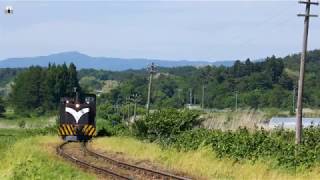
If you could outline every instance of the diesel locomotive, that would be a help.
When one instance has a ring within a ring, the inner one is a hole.
[[[75,97],[65,97],[61,98],[60,103],[59,118],[59,122],[58,133],[64,141],[89,141],[92,137],[96,135],[96,124],[95,120],[96,112],[96,96],[93,94],[86,94],[80,97],[78,92],[75,89]]]

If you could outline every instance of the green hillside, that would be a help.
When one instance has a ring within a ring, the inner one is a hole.
[[[236,61],[234,65],[230,67],[222,67],[208,66],[196,68],[191,66],[172,68],[159,68],[154,79],[153,94],[152,102],[155,107],[181,107],[185,104],[190,102],[190,92],[192,92],[192,102],[195,104],[201,104],[202,100],[202,89],[204,85],[204,105],[208,108],[235,108],[235,94],[238,93],[238,106],[244,108],[259,108],[272,107],[284,109],[292,109],[293,90],[296,86],[298,78],[300,57],[299,53],[281,58],[273,56],[268,57],[263,61],[253,62],[249,59],[242,61]],[[141,95],[141,104],[145,103],[148,79],[147,69],[142,70],[118,72],[114,72],[90,70],[90,75],[94,76],[103,80],[109,79],[121,81],[121,85],[117,88],[112,90],[108,95],[104,96],[106,101],[113,103],[117,101],[124,101],[125,97],[137,93]],[[306,68],[306,78],[304,102],[307,107],[319,107],[320,103],[320,87],[317,83],[320,77],[317,71],[320,67],[320,50],[309,51]],[[86,70],[81,70],[78,74],[82,74]]]
[[[299,68],[299,54],[294,54],[281,58],[271,56],[262,61],[255,62],[248,59],[244,61],[236,61],[233,66],[229,67],[220,66],[220,67],[211,66],[195,67],[190,66],[170,68],[158,67],[153,81],[152,102],[152,107],[173,107],[180,108],[191,101],[194,104],[201,104],[203,91],[204,89],[204,104],[205,108],[214,108],[219,109],[230,108],[234,108],[237,94],[238,107],[243,108],[266,108],[270,107],[291,110],[292,108],[293,90],[296,86]],[[55,65],[48,68],[34,67],[27,69],[0,69],[0,84],[2,88],[7,87],[9,82],[13,82],[15,87],[9,97],[9,101],[16,107],[18,102],[11,101],[16,98],[20,99],[19,103],[24,102],[29,104],[18,104],[19,108],[22,107],[34,108],[30,104],[35,103],[34,109],[42,106],[39,100],[43,99],[52,107],[44,109],[55,109],[51,106],[54,105],[62,94],[58,87],[69,88],[68,81],[62,82],[63,78],[50,80],[50,78],[63,77],[63,73],[68,73],[66,69],[66,65],[60,66],[55,70]],[[145,106],[147,93],[148,77],[147,69],[120,71],[109,71],[90,69],[80,69],[77,76],[83,92],[90,92],[99,93],[99,103],[121,104],[125,103],[127,98],[135,94],[139,94],[139,99],[138,103]],[[309,51],[306,68],[306,77],[304,101],[306,107],[316,108],[320,106],[320,86],[318,83],[320,79],[320,75],[316,72],[320,67],[320,50]],[[52,98],[47,96],[54,96],[54,103],[50,104],[47,100]],[[23,96],[20,94],[26,94],[26,89],[28,89],[28,96]],[[35,97],[32,103],[30,97]],[[45,75],[36,75],[39,72]],[[23,99],[29,97],[28,101]],[[33,82],[29,79],[35,79]],[[78,84],[74,82],[70,84]],[[33,88],[26,88],[32,86]]]

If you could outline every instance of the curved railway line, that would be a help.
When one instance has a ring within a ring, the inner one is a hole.
[[[80,147],[77,148],[77,151],[81,151],[83,157],[76,156],[75,153],[68,153],[66,146],[71,143],[65,142],[57,147],[57,153],[64,158],[82,167],[88,168],[93,170],[108,177],[115,179],[131,180],[136,179],[154,179],[177,180],[190,180],[190,178],[183,177],[172,174],[165,172],[155,170],[126,163],[126,162],[115,159],[95,152],[91,150],[84,144]]]

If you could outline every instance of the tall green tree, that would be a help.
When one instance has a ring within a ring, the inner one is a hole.
[[[76,67],[72,62],[69,66],[68,70],[67,71],[68,73],[67,78],[68,76],[67,80],[66,95],[68,96],[72,96],[73,92],[73,88],[76,87],[79,92],[81,91],[79,84],[79,83],[77,76],[77,72]]]
[[[30,67],[28,70],[18,75],[14,82],[12,86],[12,92],[10,96],[10,100],[13,105],[15,112],[19,113],[23,113],[28,112],[40,107],[42,104],[44,97],[43,99],[43,94],[40,92],[43,92],[43,88],[42,84],[45,76],[45,71],[40,67]]]
[[[55,110],[60,102],[60,98],[66,96],[72,96],[73,87],[79,87],[76,68],[73,63],[69,67],[65,64],[61,65],[49,64],[48,68],[35,67],[31,67],[26,70],[18,75],[14,81],[12,87],[12,91],[10,95],[10,101],[16,113],[22,113],[41,112]]]

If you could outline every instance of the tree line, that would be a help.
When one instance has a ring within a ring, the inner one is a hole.
[[[65,64],[61,65],[49,64],[47,68],[37,66],[33,66],[20,73],[14,80],[11,92],[9,96],[9,103],[14,109],[15,113],[22,114],[26,114],[33,113],[42,114],[49,111],[56,110],[60,100],[60,97],[69,96],[73,96],[73,87],[79,87],[76,67],[73,63],[68,66]]]
[[[163,107],[167,107],[180,108],[189,103],[196,104],[202,104],[202,96],[204,96],[204,107],[221,109],[226,108],[234,108],[237,94],[237,98],[238,106],[244,108],[267,108],[271,107],[284,109],[293,110],[295,105],[296,94],[294,90],[297,86],[299,66],[299,54],[293,54],[283,58],[272,56],[267,58],[262,61],[252,61],[248,59],[244,61],[235,61],[234,65],[230,67],[219,66],[191,67],[192,66],[169,68],[158,68],[154,81],[152,93],[152,104],[154,108]],[[131,74],[125,79],[120,79],[120,86],[114,89],[109,93],[101,96],[101,101],[109,102],[113,104],[118,103],[124,103],[127,97],[129,97],[133,94],[139,94],[141,98],[140,104],[144,105],[146,101],[148,78],[148,73],[146,69],[138,71],[127,71],[122,74]],[[320,67],[320,50],[315,50],[308,53],[306,68],[304,100],[305,107],[318,108],[320,104],[320,74],[317,72]],[[94,70],[90,74],[94,76]],[[109,75],[109,71],[104,73]],[[101,70],[99,75],[103,74]]]
[[[295,78],[290,76],[286,73],[284,64],[282,59],[272,56],[261,62],[251,62],[248,58],[245,62],[236,61],[232,67],[222,67],[207,66],[199,68],[194,67],[168,68],[159,69],[158,73],[155,75],[152,93],[152,104],[156,107],[168,107],[179,108],[188,103],[197,104],[203,104],[204,107],[211,108],[233,108],[235,104],[235,95],[237,92],[239,106],[245,107],[258,108],[266,107],[287,108],[291,107],[292,103],[292,92],[295,82]],[[105,95],[105,100],[114,103],[117,101],[122,101],[132,94],[140,94],[142,99],[141,103],[146,103],[147,86],[148,82],[147,75],[133,74],[130,78],[122,82],[118,88],[112,90],[109,94]],[[202,95],[204,99],[202,102]]]
[[[157,72],[154,76],[151,102],[153,108],[169,107],[174,108],[180,108],[189,103],[196,104],[202,104],[206,108],[215,108],[219,109],[228,108],[234,108],[237,94],[237,98],[238,106],[244,108],[265,108],[272,107],[284,109],[293,109],[293,101],[295,97],[294,91],[298,79],[299,61],[299,54],[294,54],[282,58],[271,56],[262,61],[252,61],[248,59],[244,61],[235,61],[234,65],[229,67],[222,66],[218,67],[213,66],[195,67],[190,66],[169,68],[165,68],[161,67],[157,68]],[[32,111],[42,113],[48,111],[55,110],[59,102],[60,97],[65,96],[72,96],[72,91],[73,87],[79,87],[79,83],[78,79],[84,79],[87,81],[93,81],[96,89],[102,86],[96,84],[105,80],[117,80],[121,84],[109,92],[100,95],[98,99],[98,103],[105,104],[121,105],[126,103],[128,98],[134,94],[139,94],[138,105],[144,106],[146,102],[148,85],[148,74],[147,69],[135,70],[130,70],[118,72],[90,69],[82,69],[77,72],[74,64],[50,65],[46,68],[34,66],[26,69],[17,69],[6,75],[2,73],[6,80],[11,79],[16,73],[8,100],[9,104],[13,107],[16,112],[21,113]],[[306,68],[304,100],[305,107],[312,107],[316,108],[320,106],[320,75],[317,71],[320,67],[320,50],[315,50],[308,53]],[[0,72],[10,71],[10,69],[5,69]],[[202,95],[204,100],[202,103]]]

